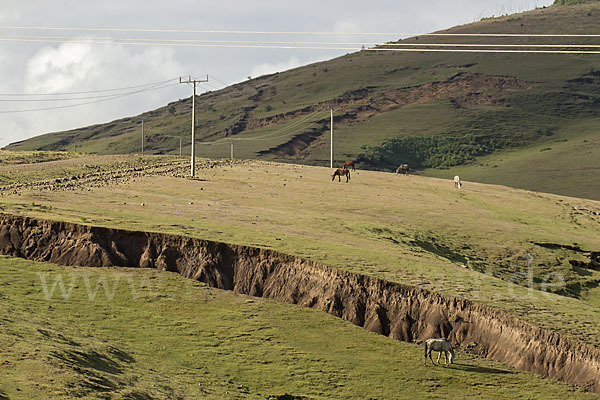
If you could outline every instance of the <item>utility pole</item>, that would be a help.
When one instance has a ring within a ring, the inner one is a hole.
[[[330,109],[331,113],[330,126],[331,131],[330,134],[330,168],[333,168],[333,157],[334,153],[333,130],[333,109]]]
[[[181,158],[182,152],[182,138],[181,136],[169,135],[165,135],[165,137],[167,137],[179,139],[179,155]]]
[[[230,154],[230,158],[233,159],[234,157],[234,143],[232,139],[231,141]]]
[[[205,79],[201,80],[192,79],[190,75],[187,80],[187,81],[182,79],[182,77],[179,78],[180,83],[184,83],[191,84],[193,88],[192,103],[192,132],[191,149],[191,161],[190,174],[192,178],[195,177],[195,105],[196,87],[197,83],[204,82],[208,82],[208,74]]]
[[[143,156],[144,152],[144,119],[142,119],[142,140],[141,153]]]

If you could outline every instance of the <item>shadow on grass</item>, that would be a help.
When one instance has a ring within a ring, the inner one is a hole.
[[[0,389],[0,400],[9,400],[9,397],[7,396],[5,392]]]
[[[120,364],[109,358],[95,351],[83,352],[85,351],[73,351],[69,350],[62,353],[56,352],[52,355],[61,360],[71,367],[78,368],[91,369],[112,374],[120,374],[123,372]]]
[[[447,368],[457,369],[462,370],[468,372],[482,373],[489,374],[515,374],[515,372],[501,369],[481,366],[477,366],[466,364],[456,363],[456,362],[446,367]]]

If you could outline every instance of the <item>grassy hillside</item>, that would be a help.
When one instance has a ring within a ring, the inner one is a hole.
[[[0,339],[4,345],[0,351],[0,399],[52,398],[125,399],[341,399],[387,398],[392,399],[477,397],[482,399],[542,397],[552,399],[593,397],[567,385],[553,382],[459,351],[455,365],[445,368],[423,367],[421,347],[373,334],[324,313],[264,299],[258,299],[209,288],[171,273],[132,269],[62,267],[0,256],[0,284],[3,288],[0,305]],[[60,279],[64,284],[64,293],[58,285],[52,288]]]
[[[160,169],[164,159],[117,156],[92,156],[34,165],[11,165],[0,167],[0,174],[6,178],[0,200],[0,211],[96,225],[182,234],[224,242],[269,248],[311,259],[354,272],[360,272],[396,282],[408,283],[451,295],[467,298],[506,309],[530,321],[599,346],[600,253],[600,206],[597,202],[467,182],[461,190],[454,189],[453,181],[416,176],[404,176],[372,171],[356,171],[348,184],[331,182],[330,171],[326,168],[257,162],[201,162],[197,180],[186,179],[187,165],[168,173]],[[121,174],[112,172],[124,168],[140,172]],[[24,174],[37,182],[23,184]]]
[[[430,175],[439,175],[436,169],[460,166],[470,179],[496,183],[513,184],[507,177],[519,165],[518,186],[555,193],[600,199],[599,186],[583,187],[573,183],[583,168],[591,180],[599,181],[599,169],[578,162],[588,149],[591,153],[590,160],[597,157],[598,147],[590,138],[598,133],[597,115],[600,107],[600,55],[586,55],[374,52],[365,51],[268,76],[264,76],[199,96],[197,104],[198,141],[213,143],[197,146],[198,155],[208,157],[229,157],[230,141],[234,141],[235,156],[239,158],[257,158],[327,165],[329,157],[329,107],[335,108],[335,163],[350,159],[359,159],[363,168],[390,170],[404,161]],[[76,140],[81,151],[104,154],[140,152],[141,117],[145,120],[146,152],[178,154],[179,140],[170,136],[182,136],[184,151],[189,152],[189,134],[190,98],[138,116],[71,131],[47,134],[7,146],[15,150],[71,150]],[[597,18],[600,13],[600,2],[561,2],[554,5],[515,15],[492,18],[450,29],[447,33],[567,33],[600,34]],[[598,44],[595,38],[479,38],[425,36],[404,40],[403,44],[445,43],[498,44]],[[567,179],[560,186],[539,177],[535,170],[546,164],[559,165]],[[512,162],[490,171],[480,167],[490,154],[497,158],[510,157]],[[583,150],[578,146],[558,145],[567,141],[574,143],[588,143]],[[540,148],[553,150],[540,152],[533,161],[528,155]]]
[[[1,152],[0,211],[96,225],[173,233],[273,249],[392,281],[411,284],[505,309],[526,320],[599,347],[600,266],[597,257],[600,240],[600,202],[467,182],[459,192],[450,180],[358,170],[348,183],[331,182],[328,168],[261,162],[199,161],[198,180],[186,179],[187,165],[172,157],[102,156],[71,157],[62,154]],[[216,291],[176,276],[155,271],[67,268],[0,257],[0,341],[10,344],[0,351],[0,395],[11,398],[88,396],[94,398],[264,398],[287,393],[315,398],[411,398],[418,397],[571,398],[582,394],[569,388],[478,359],[462,350],[455,368],[435,371],[421,366],[421,348],[372,334],[318,312]],[[45,299],[60,276],[66,292],[57,284],[49,300]],[[171,164],[179,168],[164,174],[163,164]],[[63,299],[73,282],[72,294]]]

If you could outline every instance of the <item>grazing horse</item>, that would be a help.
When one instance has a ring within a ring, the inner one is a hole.
[[[427,357],[429,357],[433,365],[435,365],[431,356],[432,351],[439,351],[437,362],[439,365],[440,358],[443,351],[445,359],[445,365],[448,365],[448,353],[449,355],[449,360],[451,365],[454,360],[455,353],[453,348],[451,344],[448,340],[443,338],[438,339],[430,339],[426,340],[424,345],[425,347],[424,362],[425,366],[426,364]]]
[[[342,169],[350,169],[351,166],[353,172],[354,170],[355,172],[355,165],[354,161],[348,161],[344,162]]]
[[[454,181],[455,187],[456,188],[460,189],[462,186],[462,181],[461,183],[460,178],[458,175],[454,177]]]
[[[344,168],[342,169],[337,169],[332,176],[332,181],[334,181],[335,177],[338,176],[338,181],[341,182],[341,176],[346,176],[346,181],[347,183],[350,179],[350,170]]]
[[[396,173],[397,174],[403,174],[407,175],[409,173],[410,169],[408,165],[409,164],[402,164],[397,168]]]

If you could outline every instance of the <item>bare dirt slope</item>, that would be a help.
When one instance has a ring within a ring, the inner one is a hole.
[[[2,214],[0,218],[0,253],[7,255],[60,264],[102,267],[117,266],[152,268],[175,272],[218,288],[256,296],[272,298],[325,311],[372,331],[406,341],[420,340],[434,336],[447,336],[456,344],[472,347],[477,353],[522,369],[536,372],[550,378],[562,380],[594,392],[600,392],[600,350],[522,321],[506,312],[470,301],[437,294],[426,290],[332,268],[322,264],[271,250],[232,245],[180,236],[94,227],[62,222],[54,222]]]

